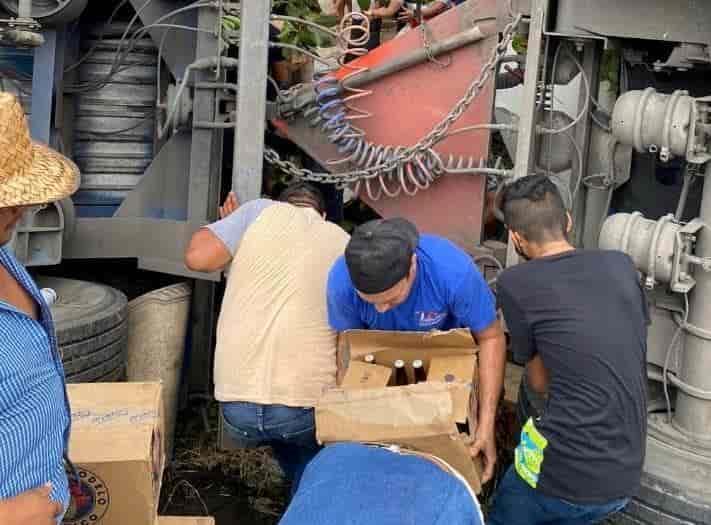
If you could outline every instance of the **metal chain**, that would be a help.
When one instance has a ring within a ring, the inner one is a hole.
[[[413,146],[401,149],[395,157],[387,162],[364,169],[340,173],[316,173],[311,170],[301,168],[292,162],[281,158],[273,148],[264,148],[264,157],[267,162],[274,165],[292,177],[308,181],[332,184],[341,187],[362,180],[377,178],[384,172],[395,170],[398,166],[413,161],[417,155],[428,155],[436,159],[440,164],[441,161],[431,148],[446,137],[451,127],[470,106],[495,71],[498,62],[506,53],[522,17],[519,13],[513,21],[506,26],[502,34],[502,39],[493,50],[488,60],[483,66],[477,79],[472,82],[464,95],[450,111],[429,133]]]
[[[428,59],[427,60],[443,69],[450,66],[452,62],[451,54],[447,56],[447,60],[445,61],[438,60],[435,56],[432,51],[430,40],[431,32],[429,27],[426,22],[422,20],[419,27],[421,34],[424,49]]]
[[[297,83],[285,90],[280,90],[280,96],[285,104],[290,103],[295,99],[304,85],[303,83]]]

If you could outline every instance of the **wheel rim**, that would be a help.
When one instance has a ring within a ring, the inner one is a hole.
[[[86,6],[88,0],[32,0],[32,17],[39,20],[49,19],[48,22],[68,22],[79,16]],[[12,14],[17,15],[18,11],[18,0],[0,0],[0,4],[8,11]]]

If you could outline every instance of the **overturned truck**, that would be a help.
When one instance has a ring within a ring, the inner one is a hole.
[[[216,217],[218,203],[230,188],[244,201],[261,196],[264,167],[329,187],[335,217],[346,199],[359,198],[382,216],[405,215],[425,231],[447,236],[472,254],[492,275],[518,258],[494,226],[499,212],[491,204],[501,183],[531,173],[545,173],[558,184],[575,218],[575,245],[623,250],[633,258],[647,286],[653,322],[649,334],[649,432],[643,490],[618,520],[622,523],[711,523],[711,185],[704,184],[711,158],[709,85],[711,8],[693,0],[593,0],[469,0],[367,52],[367,19],[355,12],[331,28],[272,11],[268,1],[114,0],[87,5],[87,0],[0,0],[2,89],[18,93],[26,107],[34,138],[51,144],[73,158],[82,170],[82,188],[72,199],[37,210],[23,221],[13,245],[17,255],[38,273],[88,260],[98,267],[117,260],[134,260],[138,268],[194,281],[189,344],[189,391],[198,397],[211,394],[211,361],[219,275],[197,276],[183,267],[183,249],[193,231]],[[66,364],[78,380],[115,380],[125,367],[125,297],[110,287],[53,278],[46,285],[59,290],[60,341],[71,347]],[[269,49],[278,46],[309,54],[318,64],[313,79],[267,97]],[[303,49],[269,39],[270,21],[306,25],[330,38],[330,49]],[[265,130],[296,146],[305,162],[296,162],[265,139]],[[504,146],[493,149],[493,136]]]

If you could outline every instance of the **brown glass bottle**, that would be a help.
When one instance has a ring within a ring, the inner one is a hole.
[[[397,360],[394,362],[395,374],[395,386],[403,386],[408,384],[408,379],[407,374],[405,368],[405,362],[402,360]]]
[[[412,367],[413,367],[415,383],[425,382],[427,378],[426,377],[426,373],[423,364],[422,360],[413,360]]]

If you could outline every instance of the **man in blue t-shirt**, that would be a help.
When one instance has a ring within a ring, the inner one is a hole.
[[[330,272],[327,290],[329,323],[337,331],[357,329],[412,331],[448,330],[455,328],[469,328],[479,345],[479,417],[470,416],[470,423],[476,426],[472,455],[484,454],[484,483],[492,477],[496,458],[494,427],[496,409],[502,389],[505,361],[505,338],[496,314],[494,299],[486,283],[469,256],[448,240],[432,235],[420,235],[413,224],[402,218],[370,221],[355,230],[346,248],[345,255],[336,262]],[[473,410],[478,403],[472,403]]]

